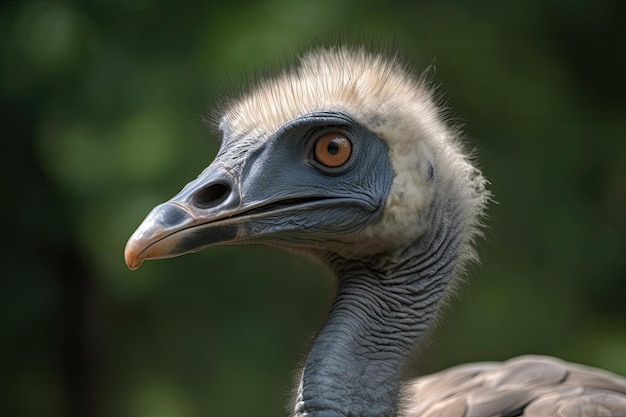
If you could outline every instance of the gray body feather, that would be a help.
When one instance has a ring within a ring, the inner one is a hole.
[[[514,417],[626,417],[626,379],[602,370],[562,361],[551,357],[539,356],[523,356],[501,363],[478,363],[462,365],[410,381],[407,385],[405,395],[413,404],[406,410],[406,415],[412,417]]]

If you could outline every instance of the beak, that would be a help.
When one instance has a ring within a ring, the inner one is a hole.
[[[377,178],[367,182],[387,188],[370,190],[364,187],[352,187],[359,170],[351,170],[339,177],[320,173],[292,154],[302,151],[283,146],[263,148],[250,155],[246,155],[247,163],[241,163],[225,154],[214,162],[170,200],[154,208],[129,239],[125,249],[125,261],[130,269],[137,269],[144,260],[168,258],[199,251],[210,245],[227,244],[262,243],[284,248],[319,248],[321,237],[338,239],[342,236],[349,235],[371,223],[380,215],[392,178],[389,174],[384,182]],[[298,141],[291,141],[292,146],[297,146]],[[369,170],[375,176],[376,170]]]
[[[239,226],[237,221],[228,221],[228,219],[238,212],[241,204],[239,180],[229,171],[219,165],[210,167],[195,180],[190,183],[178,194],[170,200],[154,208],[129,239],[125,248],[125,262],[131,270],[137,269],[144,260],[167,258],[198,251],[211,244],[236,240],[239,233]]]

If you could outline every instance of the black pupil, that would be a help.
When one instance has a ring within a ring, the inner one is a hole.
[[[339,151],[339,145],[334,141],[333,141],[329,143],[327,148],[328,152],[332,155],[336,155]]]

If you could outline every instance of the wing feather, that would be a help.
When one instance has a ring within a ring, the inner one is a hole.
[[[523,356],[500,363],[489,362],[457,366],[441,372],[410,380],[405,389],[405,402],[408,406],[404,414],[408,417],[570,417],[626,417],[626,379],[606,371],[543,356]]]

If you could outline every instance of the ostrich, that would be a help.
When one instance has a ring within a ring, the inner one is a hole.
[[[293,404],[294,417],[332,417],[443,416],[447,417],[546,416],[626,416],[626,380],[608,372],[541,356],[524,356],[501,363],[483,363],[464,365],[417,379],[404,379],[408,359],[463,275],[469,262],[476,260],[474,242],[480,233],[483,212],[490,196],[483,176],[462,144],[460,131],[448,127],[425,79],[412,76],[400,59],[356,48],[336,47],[311,51],[300,59],[299,65],[257,85],[222,107],[218,125],[223,137],[221,147],[214,161],[172,199],[155,207],[131,237],[124,251],[128,268],[137,269],[144,260],[166,258],[198,251],[210,245],[262,244],[306,255],[325,263],[336,275],[337,291],[328,319],[316,338],[300,371]]]

